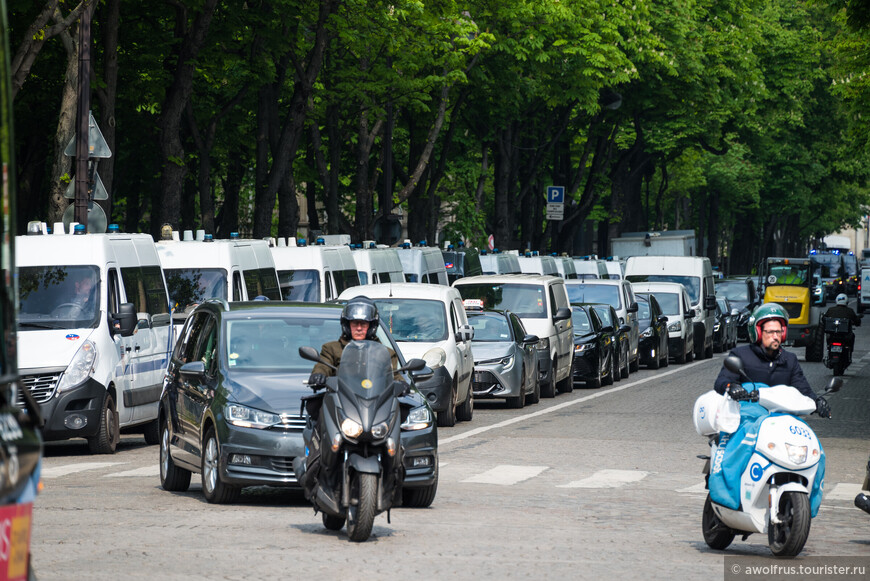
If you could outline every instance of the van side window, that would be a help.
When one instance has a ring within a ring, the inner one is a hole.
[[[248,300],[252,300],[257,296],[264,294],[258,271],[256,270],[243,270],[244,283],[246,288]]]
[[[121,274],[126,294],[127,302],[133,303],[137,312],[153,315],[158,314],[169,314],[169,308],[164,280],[160,268],[156,266],[148,266],[144,267],[121,267]]]
[[[450,305],[450,314],[451,324],[452,330],[451,328],[451,333],[456,333],[459,328],[459,323],[458,318],[456,312],[456,307],[452,302]]]
[[[360,284],[363,285],[368,284],[368,274],[363,271],[359,271],[358,276],[359,276]],[[372,283],[375,284],[377,283],[377,274],[373,272],[372,279]]]
[[[327,271],[328,272],[324,272],[325,299],[330,301],[333,297],[333,278],[331,272]]]
[[[241,301],[243,296],[242,291],[242,284],[240,272],[236,271],[233,272],[232,291],[233,301]]]
[[[552,309],[551,316],[560,308],[567,307],[569,306],[565,296],[565,292],[558,292],[557,285],[549,285],[549,292],[551,307]]]
[[[117,269],[113,268],[108,271],[108,276],[107,287],[108,291],[107,306],[109,313],[116,313],[119,311],[120,301],[120,289],[118,279],[118,274]]]
[[[271,300],[280,300],[282,299],[276,272],[274,268],[262,268],[258,270],[259,281],[260,280],[261,294],[267,297]]]

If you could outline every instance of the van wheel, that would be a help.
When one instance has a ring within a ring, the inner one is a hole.
[[[713,346],[711,342],[711,345],[707,346],[705,349],[704,354],[704,358],[708,359],[713,357]]]
[[[456,418],[461,421],[471,421],[473,416],[474,401],[473,394],[470,383],[469,384],[467,398],[457,409],[456,414]]]
[[[437,423],[438,427],[453,427],[456,422],[456,391],[454,385],[451,389],[447,406],[445,410],[437,413]]]
[[[555,377],[556,371],[556,362],[554,358],[549,374],[548,380],[544,385],[541,390],[541,396],[547,398],[551,398],[555,397],[556,393],[556,381]]]
[[[93,454],[111,454],[115,453],[120,437],[119,419],[114,400],[111,394],[106,392],[101,410],[99,430],[97,434],[87,439],[90,452]]]

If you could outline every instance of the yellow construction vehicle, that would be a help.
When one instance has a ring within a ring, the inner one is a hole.
[[[819,327],[819,319],[824,311],[826,296],[819,277],[816,263],[809,258],[776,258],[767,258],[763,279],[764,289],[763,303],[778,303],[784,307],[789,316],[789,322],[786,343],[797,347],[806,346],[806,361],[822,361],[824,351],[824,333]]]

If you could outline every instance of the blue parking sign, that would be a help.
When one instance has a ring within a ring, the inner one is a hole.
[[[564,203],[565,190],[565,186],[547,186],[547,203]]]

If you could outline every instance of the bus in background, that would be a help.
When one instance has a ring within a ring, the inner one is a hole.
[[[0,558],[0,578],[12,580],[32,578],[30,563],[30,546],[33,504],[39,485],[42,452],[41,419],[39,408],[27,389],[20,389],[17,362],[17,273],[15,269],[15,206],[16,198],[11,86],[10,79],[9,31],[5,0],[0,0],[0,25],[2,60],[0,71],[0,162],[2,166],[2,185],[0,205],[0,279],[0,330],[5,348],[0,350],[0,420],[1,426],[0,452],[8,469],[3,468],[4,476],[0,481],[0,534],[4,540]]]

